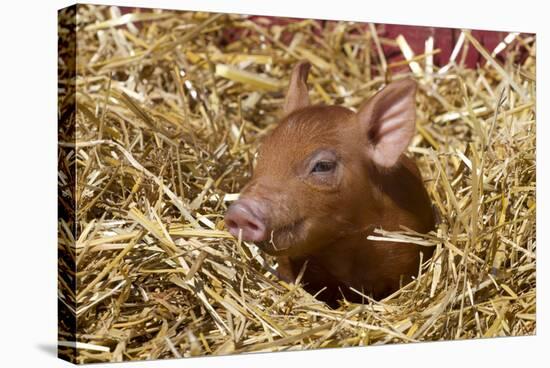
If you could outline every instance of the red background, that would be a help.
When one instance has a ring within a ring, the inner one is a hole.
[[[383,24],[376,24],[379,37],[394,39],[401,33],[416,55],[424,53],[426,39],[432,35],[434,39],[434,50],[439,49],[439,53],[435,54],[433,58],[435,65],[440,67],[447,64],[460,33],[460,29],[419,26],[414,26]],[[505,38],[508,32],[477,30],[472,30],[472,34],[490,53]],[[249,16],[252,20],[264,26],[276,25],[282,25],[302,20],[295,18],[260,16]],[[465,59],[465,66],[474,69],[483,58],[474,47],[469,47]],[[389,63],[403,59],[403,55],[398,47],[383,45],[384,53]],[[226,29],[224,36],[224,42],[229,43],[244,35],[242,30]],[[321,27],[330,27],[336,21],[317,20]],[[133,12],[137,8],[125,7],[120,8],[122,14]],[[282,34],[282,42],[289,43],[292,38],[291,34]],[[495,57],[501,60],[506,56],[506,49]],[[461,51],[455,60],[459,60],[463,57]],[[148,9],[139,9],[139,11],[151,11]],[[525,52],[519,58],[527,56]]]

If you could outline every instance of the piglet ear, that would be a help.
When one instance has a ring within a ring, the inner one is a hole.
[[[308,94],[307,79],[309,70],[311,65],[306,61],[302,61],[297,64],[293,68],[288,89],[286,95],[283,109],[285,114],[288,114],[298,109],[308,106],[310,103]]]
[[[416,82],[410,78],[391,83],[369,100],[358,112],[359,121],[362,129],[369,141],[369,152],[372,159],[378,166],[388,168],[395,165],[413,137],[415,130],[415,117],[416,113],[415,104]]]

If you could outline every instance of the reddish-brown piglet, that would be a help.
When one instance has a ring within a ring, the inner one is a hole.
[[[410,281],[417,274],[421,252],[424,260],[432,255],[431,248],[411,244],[368,240],[374,229],[399,230],[401,225],[424,234],[435,228],[434,217],[430,200],[415,162],[403,154],[415,132],[415,103],[416,83],[410,79],[399,80],[388,85],[371,98],[356,112],[341,106],[310,105],[306,81],[310,66],[306,61],[294,66],[284,105],[284,116],[278,125],[259,147],[256,165],[250,182],[244,187],[238,200],[229,207],[224,220],[231,234],[254,243],[267,253],[277,257],[279,277],[289,282],[294,282],[305,262],[307,263],[301,282],[312,295],[324,289],[317,297],[332,306],[338,305],[338,300],[345,298],[354,302],[365,302],[364,298],[349,289],[351,287],[376,299],[385,297]]]

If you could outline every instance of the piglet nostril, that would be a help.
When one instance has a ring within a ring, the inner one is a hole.
[[[230,233],[237,238],[242,230],[242,239],[246,241],[262,241],[266,239],[267,231],[266,226],[258,214],[260,211],[260,205],[257,201],[251,200],[239,200],[230,206],[225,217],[225,221]]]
[[[253,231],[257,231],[261,228],[257,224],[252,222],[248,222],[247,226],[248,225]]]
[[[238,226],[237,222],[236,222],[231,219],[226,217],[225,219],[225,223],[228,228],[228,229],[232,230],[234,229],[238,229],[239,226]]]

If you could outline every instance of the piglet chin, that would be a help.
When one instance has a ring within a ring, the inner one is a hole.
[[[264,241],[265,238],[261,230],[252,229],[246,228],[248,229],[237,228],[239,227],[234,227],[229,229],[230,234],[234,236],[234,237],[238,239],[240,235],[242,239],[242,240],[256,243]]]
[[[275,256],[282,256],[287,255],[288,251],[291,247],[290,245],[289,245],[285,247],[278,247],[273,241],[267,240],[266,240],[259,242],[255,242],[255,243],[261,250],[270,255]]]
[[[305,234],[307,233],[304,219],[300,219],[278,228],[270,232],[268,238],[260,242],[255,242],[256,245],[263,251],[270,255],[277,256],[287,256],[299,250],[301,244],[303,243]]]

